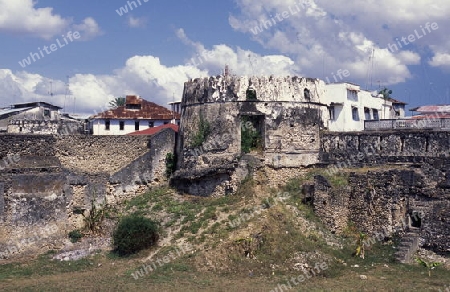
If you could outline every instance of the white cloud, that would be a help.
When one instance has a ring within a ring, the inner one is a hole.
[[[65,18],[53,12],[53,8],[49,7],[41,8],[36,8],[37,1],[27,0],[0,0],[0,31],[14,35],[22,35],[42,38],[47,40],[66,32],[70,30],[78,30],[83,40],[91,39],[101,34],[101,30],[95,20],[91,17],[87,17],[79,24],[74,24],[72,18]]]
[[[47,101],[59,106],[66,106],[65,111],[93,114],[107,109],[108,102],[115,97],[130,94],[137,94],[148,100],[164,106],[174,98],[178,101],[182,97],[184,83],[191,78],[205,77],[220,74],[227,63],[231,70],[231,74],[242,75],[297,75],[294,61],[287,57],[280,55],[261,56],[250,51],[239,48],[234,49],[225,45],[216,45],[210,50],[205,49],[203,44],[190,40],[181,29],[177,35],[194,49],[191,59],[186,60],[186,64],[170,67],[161,63],[159,58],[152,56],[133,56],[126,61],[123,67],[115,70],[109,74],[100,75],[86,74],[77,74],[69,78],[70,88],[70,94],[66,96],[65,80],[52,80],[38,74],[33,74],[23,71],[14,73],[7,69],[0,69],[0,90],[6,98],[2,100],[2,106],[19,102],[38,100]]]
[[[145,27],[145,26],[147,22],[146,18],[142,17],[137,17],[129,16],[128,19],[127,23],[129,27],[134,28],[140,28]]]
[[[59,15],[53,13],[53,8],[48,7],[44,8],[35,8],[35,3],[31,0],[0,0],[0,31],[13,34],[28,35],[34,35],[45,39],[49,39],[55,35],[61,33],[70,22],[68,19],[64,19]]]
[[[436,53],[433,57],[429,62],[430,65],[434,67],[441,67],[439,66],[445,67],[449,67],[450,65],[450,54],[446,53]]]
[[[429,47],[434,53],[445,52],[441,44],[446,42],[447,37],[444,31],[440,29],[423,34],[422,30],[427,22],[436,22],[440,27],[448,27],[450,23],[447,16],[450,12],[450,2],[446,0],[427,0],[412,2],[401,0],[389,0],[353,2],[351,4],[343,0],[309,0],[305,1],[291,0],[262,0],[257,2],[248,0],[235,0],[241,12],[230,15],[229,22],[232,28],[246,34],[265,48],[279,51],[292,57],[302,72],[312,77],[323,77],[339,69],[351,69],[351,81],[366,83],[369,70],[373,79],[380,80],[385,84],[401,83],[412,76],[407,66],[418,64],[421,58],[418,48]],[[412,44],[402,47],[397,53],[387,50],[388,44],[395,43],[396,38],[415,34],[416,29],[423,36]],[[437,55],[434,64],[439,64],[438,59],[446,59],[441,55]],[[372,60],[373,49],[376,57]],[[371,69],[372,61],[375,66]],[[259,33],[255,28],[259,26]]]
[[[102,34],[103,34],[97,23],[93,18],[89,17],[86,17],[81,24],[77,24],[73,25],[73,29],[76,31],[80,32],[80,36],[81,36],[80,40],[89,40],[98,36]]]

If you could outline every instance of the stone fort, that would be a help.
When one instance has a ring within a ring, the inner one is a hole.
[[[56,246],[69,231],[79,227],[83,219],[74,213],[74,209],[88,209],[93,198],[114,204],[138,194],[148,187],[164,182],[165,159],[166,153],[177,153],[177,169],[170,179],[170,184],[182,193],[200,196],[223,196],[235,193],[242,180],[259,172],[264,174],[273,187],[281,185],[290,178],[304,174],[307,168],[325,168],[332,174],[344,169],[351,169],[346,187],[335,187],[324,176],[318,175],[304,184],[302,192],[312,204],[316,213],[333,232],[341,233],[349,221],[355,222],[357,228],[371,234],[385,230],[392,233],[406,220],[410,229],[402,235],[409,244],[398,258],[408,258],[419,245],[447,255],[450,250],[450,178],[449,165],[450,133],[445,131],[420,131],[416,130],[333,133],[323,130],[322,115],[326,114],[326,107],[318,101],[324,90],[324,82],[317,79],[297,77],[240,77],[223,75],[214,77],[191,80],[185,83],[181,108],[181,125],[177,136],[170,128],[154,136],[15,135],[0,135],[0,160],[11,161],[4,168],[0,176],[0,247],[6,247],[9,241],[20,238],[38,228],[58,223],[52,243]],[[16,162],[7,158],[19,154],[20,160]]]

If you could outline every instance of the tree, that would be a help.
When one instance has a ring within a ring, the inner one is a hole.
[[[385,104],[383,105],[386,106],[386,100],[390,98],[391,98],[392,90],[387,89],[389,88],[384,87],[383,89],[378,92],[379,95],[380,93],[383,97],[384,101]],[[383,112],[384,116],[385,115],[384,113],[384,109]]]
[[[110,107],[112,108],[116,108],[120,106],[124,106],[125,104],[125,98],[123,97],[117,97],[115,98],[109,102]]]
[[[378,94],[382,94],[383,95],[383,99],[387,100],[387,99],[391,98],[392,90],[387,89],[389,88],[384,87],[383,89],[378,92]]]

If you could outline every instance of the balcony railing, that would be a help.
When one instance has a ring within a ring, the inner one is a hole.
[[[364,130],[404,130],[425,129],[450,130],[450,118],[437,118],[435,119],[397,119],[375,120],[368,120],[364,121]]]

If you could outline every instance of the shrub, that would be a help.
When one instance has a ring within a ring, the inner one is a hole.
[[[137,214],[132,214],[122,218],[113,234],[113,242],[116,252],[120,255],[128,255],[136,253],[155,244],[159,238],[158,232],[159,228],[159,224],[156,222]]]
[[[68,233],[68,235],[71,242],[74,243],[78,242],[83,236],[84,235],[80,232],[81,231],[77,229],[72,231]]]
[[[95,202],[95,198],[94,197],[91,201],[91,207],[87,216],[83,212],[82,214],[85,225],[85,229],[89,232],[94,233],[92,234],[97,234],[101,232],[101,225],[105,216],[106,201],[100,206],[98,207]]]

